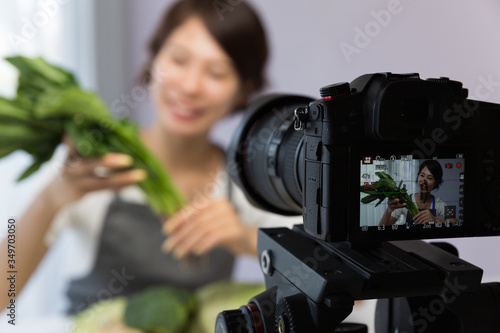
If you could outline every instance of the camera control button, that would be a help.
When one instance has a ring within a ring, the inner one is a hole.
[[[310,108],[310,120],[315,121],[319,119],[322,113],[322,106],[318,104],[317,104]]]

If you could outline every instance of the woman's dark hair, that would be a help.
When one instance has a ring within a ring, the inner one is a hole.
[[[425,166],[426,166],[433,176],[435,180],[436,185],[434,189],[438,189],[439,187],[443,182],[443,171],[441,165],[435,160],[426,160],[420,164],[420,166],[418,174],[419,176]],[[418,181],[418,175],[417,177],[417,183]]]
[[[208,30],[232,60],[242,83],[245,100],[252,93],[263,88],[265,84],[264,72],[268,54],[267,40],[263,26],[257,14],[248,4],[243,1],[233,4],[222,1],[217,2],[206,0],[180,0],[175,3],[164,15],[148,46],[150,57],[142,74],[143,82],[148,83],[152,80],[151,69],[152,63],[171,33],[188,19],[194,16],[201,18]]]

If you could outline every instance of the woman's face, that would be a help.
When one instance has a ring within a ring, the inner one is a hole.
[[[427,167],[424,167],[420,173],[418,177],[418,184],[421,192],[429,192],[433,190],[435,186],[435,179],[434,177]]]
[[[240,96],[240,80],[237,72],[230,58],[211,35],[200,18],[193,17],[188,19],[171,33],[154,61],[152,94],[157,110],[157,119],[162,127],[170,132],[185,136],[206,135],[214,124],[223,117],[229,114]]]

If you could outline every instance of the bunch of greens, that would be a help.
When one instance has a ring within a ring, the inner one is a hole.
[[[128,327],[135,328],[148,333],[173,333],[185,331],[190,323],[190,319],[196,310],[197,304],[194,294],[186,290],[163,286],[157,286],[146,289],[132,296],[128,299],[124,314],[124,322]]]
[[[17,150],[22,150],[33,156],[33,163],[19,176],[18,181],[27,178],[39,169],[41,165],[50,159],[65,134],[69,135],[81,157],[98,157],[111,152],[126,154],[132,157],[133,161],[131,168],[140,168],[147,172],[148,178],[138,184],[145,194],[149,203],[155,212],[161,215],[171,215],[183,205],[184,199],[175,188],[159,162],[143,145],[136,125],[125,119],[114,119],[107,108],[95,94],[83,90],[79,87],[72,74],[62,69],[49,64],[41,58],[29,58],[17,56],[5,59],[19,70],[17,94],[13,99],[0,98],[0,159]]]
[[[384,172],[376,172],[376,175],[381,179],[373,185],[367,185],[369,186],[362,185],[359,192],[369,194],[361,199],[362,204],[367,204],[377,200],[379,200],[375,207],[381,204],[386,198],[393,199],[399,199],[399,203],[406,204],[405,208],[407,208],[410,214],[414,216],[420,211],[409,196],[405,187],[401,188],[401,181],[399,187],[396,183],[389,175]]]

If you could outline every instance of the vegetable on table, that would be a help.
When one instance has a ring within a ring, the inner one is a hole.
[[[379,200],[375,207],[381,204],[386,198],[393,199],[399,199],[399,203],[406,204],[405,208],[407,208],[408,212],[413,216],[419,213],[419,209],[411,199],[407,193],[407,189],[403,186],[401,189],[401,184],[398,186],[391,176],[384,172],[376,172],[376,175],[381,179],[372,185],[362,185],[359,192],[368,194],[361,199],[361,203],[366,204],[370,203],[376,200]]]
[[[13,99],[0,98],[0,159],[18,150],[25,151],[33,157],[33,163],[19,176],[18,181],[25,179],[34,173],[46,162],[51,159],[56,148],[62,141],[65,134],[71,138],[78,153],[83,157],[98,157],[111,152],[116,152],[129,155],[134,159],[131,168],[145,169],[148,177],[137,185],[143,190],[152,209],[159,215],[171,216],[184,204],[185,200],[172,183],[161,164],[142,143],[137,126],[127,119],[115,119],[97,95],[81,89],[71,73],[50,64],[41,58],[29,58],[18,56],[5,59],[19,70],[17,94]]]
[[[171,333],[182,332],[186,329],[190,322],[189,320],[192,316],[196,307],[196,300],[193,294],[186,290],[163,286],[158,286],[148,288],[143,291],[131,296],[128,300],[124,315],[124,323],[128,326],[149,333]]]
[[[262,284],[255,284],[227,281],[220,281],[205,286],[193,292],[178,288],[162,285],[152,286],[126,297],[119,297],[109,300],[103,300],[93,304],[75,316],[72,333],[103,333],[107,332],[124,333],[213,333],[217,315],[222,311],[239,307],[248,302],[248,300],[264,291],[266,287]]]

